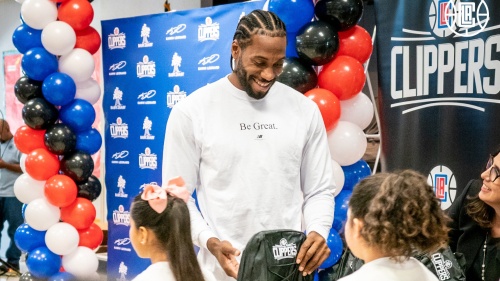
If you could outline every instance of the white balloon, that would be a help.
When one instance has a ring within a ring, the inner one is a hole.
[[[25,160],[26,162],[27,154],[22,153],[20,159],[20,167],[24,174],[25,172],[26,174]]]
[[[84,81],[90,78],[94,70],[95,66],[94,60],[92,55],[87,51],[83,49],[79,48],[75,48],[70,52],[68,54],[64,55],[59,58],[59,71],[68,75],[73,79],[75,83],[78,82]]]
[[[44,198],[44,191],[45,181],[39,181],[34,179],[26,173],[24,173],[18,177],[14,183],[14,188],[13,186],[14,193],[18,200],[23,203],[27,204],[34,200],[38,198]]]
[[[101,96],[101,89],[97,81],[92,78],[89,78],[89,79],[79,82],[76,83],[76,93],[75,98],[77,98],[82,99],[87,101],[93,105],[94,104],[98,101]]]
[[[341,109],[340,121],[347,121],[355,124],[359,126],[363,130],[367,128],[370,124],[372,120],[374,115],[374,111],[373,104],[368,96],[361,92],[350,99],[340,101]]]
[[[45,242],[48,248],[54,253],[60,255],[66,255],[72,252],[77,249],[79,242],[79,234],[75,227],[67,223],[63,222],[59,222],[51,226],[47,231],[45,235]]]
[[[56,21],[58,13],[56,3],[49,0],[26,0],[22,3],[21,10],[21,15],[24,22],[31,28],[40,30],[50,23]]]
[[[74,275],[78,278],[85,280],[84,278],[88,276],[97,271],[98,265],[98,259],[95,253],[89,247],[80,246],[71,253],[62,257],[62,264],[65,270],[66,271]]]
[[[52,205],[44,198],[37,198],[29,203],[25,210],[25,219],[29,226],[36,230],[43,231],[49,229],[53,225],[59,222],[60,216],[60,210],[57,206]]]
[[[64,55],[70,52],[75,47],[76,41],[76,34],[74,30],[70,25],[65,22],[61,21],[54,21],[45,26],[42,31],[41,35],[41,39],[43,47],[49,52],[55,55]]]
[[[327,133],[329,146],[332,159],[336,161],[339,165],[344,166],[352,165],[361,159],[366,150],[367,144],[367,140],[363,130],[353,123],[345,121],[339,121],[335,128]]]
[[[336,196],[340,193],[343,188],[345,180],[345,176],[342,168],[336,161],[332,159],[332,163],[334,178],[336,186],[336,189],[334,193],[334,196]]]

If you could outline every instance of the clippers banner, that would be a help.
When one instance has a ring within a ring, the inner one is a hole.
[[[179,101],[200,87],[217,80],[230,73],[230,45],[240,17],[256,9],[262,9],[265,2],[255,1],[206,8],[121,19],[102,21],[103,80],[104,84],[103,109],[106,121],[105,128],[105,138],[106,168],[105,181],[107,190],[108,228],[108,280],[131,280],[149,265],[149,260],[138,258],[132,247],[129,237],[130,215],[130,206],[133,199],[145,184],[154,183],[161,184],[162,159],[165,127],[171,108]]]
[[[488,155],[500,142],[500,132],[496,125],[500,117],[500,18],[494,15],[500,14],[500,2],[492,0],[461,1],[457,0],[429,0],[415,1],[393,0],[375,0],[377,32],[378,65],[382,144],[382,168],[389,171],[412,168],[428,176],[428,181],[434,186],[436,194],[441,200],[443,210],[448,208],[470,179],[479,178],[486,165]]]

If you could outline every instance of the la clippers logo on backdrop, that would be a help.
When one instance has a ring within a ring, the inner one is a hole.
[[[156,137],[149,132],[152,130],[152,126],[153,124],[151,120],[150,120],[148,116],[146,116],[143,122],[143,126],[144,134],[140,136],[140,139],[143,140],[154,140],[155,138]]]
[[[128,247],[123,247],[129,245],[130,245],[131,241],[130,242],[130,238],[126,237],[128,238],[116,239],[114,242],[114,244],[113,249],[123,251],[129,252],[132,250]]]
[[[177,85],[175,85],[173,89],[173,91],[168,92],[167,95],[167,107],[170,108],[171,108],[181,100],[187,96],[186,92],[185,91],[181,91],[179,86]]]
[[[157,155],[154,153],[152,153],[150,148],[146,146],[145,151],[145,153],[140,153],[139,156],[139,168],[142,169],[147,169],[156,170],[157,168]]]
[[[441,201],[441,208],[444,210],[450,207],[455,199],[457,190],[456,179],[452,171],[446,166],[441,165],[433,168],[430,172],[427,179],[428,184],[433,186],[435,193],[436,197]]]
[[[186,35],[175,35],[182,33],[186,28],[186,24],[180,24],[167,30],[166,35],[167,35],[166,39],[167,41],[172,40],[177,40],[186,39]]]
[[[151,78],[155,77],[156,71],[155,61],[150,61],[148,56],[146,55],[145,55],[142,62],[138,62],[137,65],[137,77],[140,78],[148,77]]]
[[[292,243],[289,244],[285,238],[282,238],[279,243],[278,245],[274,245],[272,248],[274,257],[276,260],[280,260],[288,258],[295,258],[297,254],[297,249],[296,244]]]
[[[118,178],[117,182],[117,186],[119,190],[118,193],[115,193],[115,197],[126,198],[128,198],[128,193],[127,195],[124,191],[126,185],[126,181],[121,174]]]
[[[114,164],[129,164],[129,161],[127,160],[121,160],[125,158],[129,155],[129,151],[125,150],[122,151],[118,152],[117,152],[113,154],[111,158],[112,158],[111,163]]]
[[[118,272],[120,275],[120,277],[115,280],[117,281],[127,281],[126,277],[128,270],[128,268],[123,261],[119,264]]]
[[[214,41],[219,39],[219,23],[215,22],[212,22],[212,19],[208,16],[205,20],[205,24],[203,24],[199,25],[198,30],[198,41],[202,42],[205,41],[210,40]]]
[[[128,137],[128,124],[127,124],[123,122],[121,117],[119,117],[116,119],[116,123],[111,123],[110,126],[110,133],[112,138],[120,138],[127,139]]]
[[[407,107],[402,114],[437,106],[448,106],[461,107],[484,112],[486,108],[480,107],[481,103],[498,103],[498,98],[490,95],[496,95],[500,86],[500,60],[498,60],[500,52],[500,34],[494,34],[486,38],[481,31],[491,34],[491,30],[499,29],[500,25],[492,26],[486,28],[489,21],[488,9],[483,0],[478,3],[472,1],[432,0],[429,12],[429,30],[413,30],[405,26],[401,31],[402,37],[391,36],[392,43],[390,68],[390,92],[392,99],[391,108],[403,106]],[[458,37],[466,37],[471,38],[466,40]]]
[[[451,260],[445,260],[443,255],[440,253],[436,253],[431,256],[431,259],[435,268],[437,274],[439,278],[439,280],[446,280],[450,279],[451,275],[448,269],[452,268],[453,264]]]
[[[137,98],[138,99],[137,104],[140,105],[149,105],[156,104],[156,100],[148,100],[151,99],[156,95],[156,90],[149,90],[149,91],[139,94]]]
[[[125,211],[124,207],[123,205],[119,205],[118,210],[114,210],[113,213],[113,221],[115,225],[120,225],[127,226],[127,228],[130,224],[130,215],[129,211]]]
[[[114,49],[124,49],[126,46],[126,37],[125,33],[121,32],[120,32],[118,27],[115,27],[113,31],[113,34],[109,34],[108,37],[108,45],[109,49],[113,50]]]

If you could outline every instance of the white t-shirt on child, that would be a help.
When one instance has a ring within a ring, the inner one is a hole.
[[[171,270],[170,266],[168,262],[159,262],[152,264],[145,270],[134,278],[132,281],[177,281],[174,276]],[[207,271],[202,269],[202,273],[206,281],[216,281],[212,274]]]

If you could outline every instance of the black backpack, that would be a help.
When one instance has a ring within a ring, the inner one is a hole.
[[[300,248],[306,237],[304,233],[292,230],[272,230],[260,232],[254,235],[247,244],[242,256],[238,273],[237,281],[313,281],[313,274],[303,277],[301,272],[298,269],[299,266],[296,262],[296,257]]]

